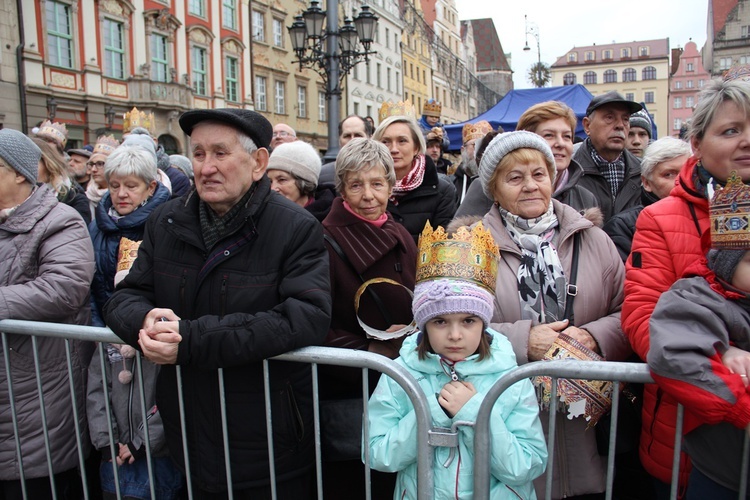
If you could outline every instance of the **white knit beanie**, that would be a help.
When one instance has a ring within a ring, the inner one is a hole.
[[[554,185],[555,173],[556,173],[554,157],[550,148],[546,141],[540,136],[534,133],[526,131],[514,131],[500,134],[493,138],[485,150],[479,166],[479,176],[483,191],[490,200],[494,199],[493,192],[493,186],[489,186],[491,177],[497,166],[504,156],[515,150],[524,148],[535,149],[541,152],[547,160],[547,166],[550,173],[551,180]]]
[[[283,143],[273,149],[269,159],[267,170],[281,170],[287,172],[292,175],[312,183],[317,186],[321,168],[321,158],[317,151],[309,144],[302,141],[298,140],[288,143]]]

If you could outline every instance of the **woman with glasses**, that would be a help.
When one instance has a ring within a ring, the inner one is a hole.
[[[89,159],[86,164],[87,168],[91,173],[91,178],[86,189],[86,196],[89,201],[92,219],[96,218],[96,208],[107,191],[107,183],[104,174],[104,169],[107,158],[107,156],[101,153],[94,153]]]

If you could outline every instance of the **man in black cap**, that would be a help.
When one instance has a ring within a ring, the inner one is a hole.
[[[225,402],[232,487],[236,498],[271,498],[262,360],[298,348],[322,343],[328,330],[331,310],[328,258],[323,242],[321,225],[306,211],[272,190],[265,172],[273,127],[263,116],[247,109],[192,110],[180,116],[180,126],[190,137],[196,192],[162,205],[149,217],[135,264],[105,307],[106,323],[128,344],[140,349],[148,359],[161,365],[156,396],[170,452],[177,465],[185,466],[181,432],[185,432],[194,498],[227,498],[227,478],[222,430],[222,396]],[[308,498],[314,469],[313,429],[310,368],[303,364],[271,361],[269,374],[277,494],[279,498]],[[183,429],[179,408],[177,380],[180,375],[185,408]]]
[[[578,149],[573,158],[584,168],[584,176],[579,180],[579,184],[589,190],[597,197],[605,222],[614,215],[628,208],[639,204],[641,188],[640,173],[640,160],[625,149],[630,125],[630,115],[643,109],[640,104],[625,99],[614,90],[594,97],[589,104],[583,122],[584,130],[588,136]]]

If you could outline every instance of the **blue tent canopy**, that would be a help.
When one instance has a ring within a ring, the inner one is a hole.
[[[585,137],[582,124],[582,119],[589,103],[593,96],[582,84],[566,86],[545,88],[537,88],[511,91],[491,109],[467,122],[444,126],[450,140],[450,150],[459,150],[462,145],[462,131],[464,123],[474,123],[485,119],[495,128],[501,126],[506,131],[514,131],[519,118],[528,108],[535,104],[552,100],[562,101],[572,108],[578,119],[575,135]]]

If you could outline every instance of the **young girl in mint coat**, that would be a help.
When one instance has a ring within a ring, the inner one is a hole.
[[[450,427],[456,421],[474,421],[485,394],[500,377],[518,365],[510,343],[503,335],[487,328],[493,312],[493,295],[486,289],[468,281],[457,279],[437,279],[416,284],[412,310],[421,333],[406,338],[397,361],[413,374],[428,397],[434,427]],[[547,451],[538,414],[538,405],[531,382],[524,379],[503,393],[493,407],[491,423],[491,499],[536,499],[532,481],[544,472],[547,460]],[[417,427],[414,408],[404,390],[389,377],[383,375],[369,402],[369,450],[372,469],[398,473],[394,499],[417,498]],[[459,447],[450,461],[451,448],[435,447],[433,456],[434,482],[433,498],[471,498],[473,494],[473,452],[474,432],[471,426],[458,426]]]

